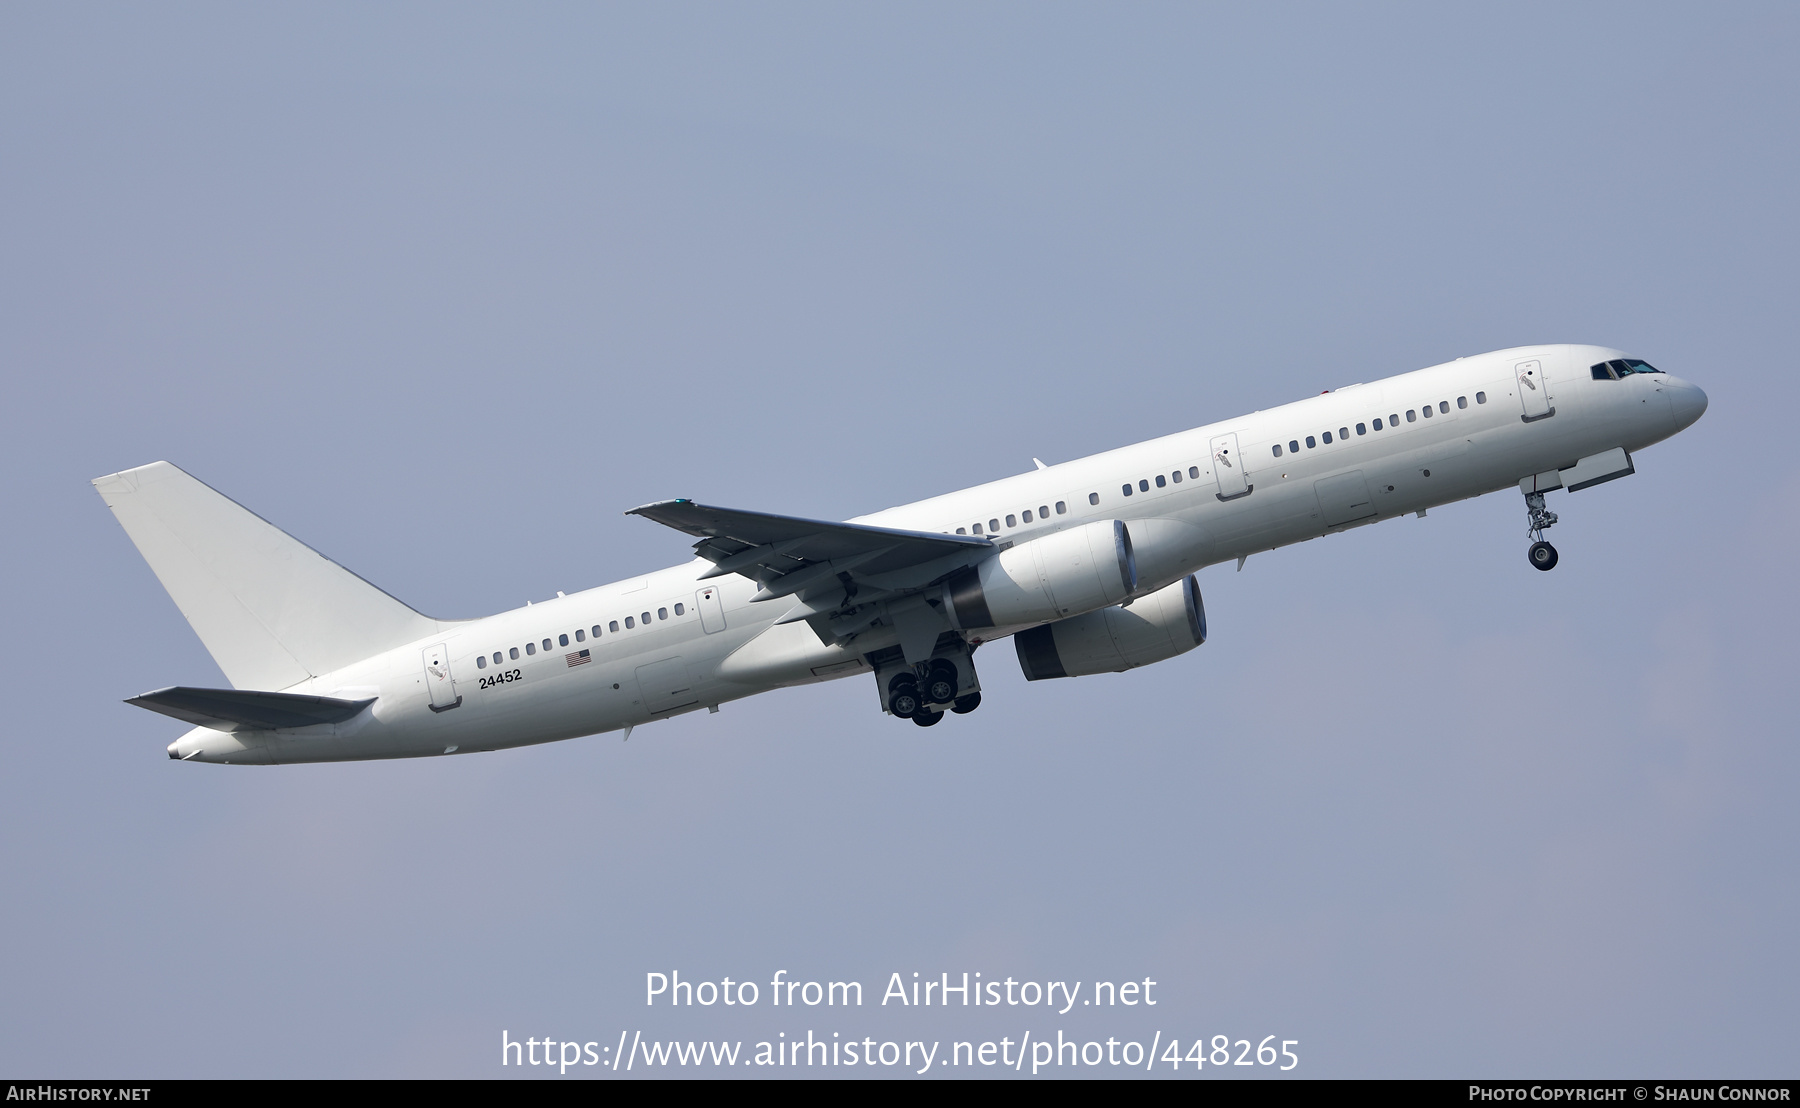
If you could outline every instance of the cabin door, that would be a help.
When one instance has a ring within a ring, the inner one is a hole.
[[[1248,482],[1243,461],[1239,454],[1237,435],[1233,433],[1216,437],[1211,440],[1212,466],[1218,486],[1218,499],[1224,501],[1247,495],[1252,489]]]
[[[424,649],[422,658],[425,680],[432,710],[436,712],[442,712],[459,706],[463,699],[456,693],[454,680],[451,673],[446,643]]]
[[[1534,359],[1515,364],[1515,375],[1522,406],[1524,421],[1529,422],[1553,415],[1554,411],[1550,406],[1547,385],[1541,360]]]

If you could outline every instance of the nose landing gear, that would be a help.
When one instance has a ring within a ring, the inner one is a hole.
[[[1534,540],[1528,550],[1528,560],[1533,567],[1541,571],[1548,571],[1557,565],[1559,558],[1555,547],[1543,538],[1543,532],[1556,523],[1559,516],[1547,509],[1543,492],[1526,493],[1528,513],[1528,535]]]

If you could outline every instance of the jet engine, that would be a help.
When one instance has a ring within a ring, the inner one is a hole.
[[[1039,538],[1000,551],[997,555],[957,573],[943,587],[944,608],[960,631],[1056,621],[1124,601],[1137,589],[1137,574],[1129,531],[1122,521],[1102,520]]]
[[[1196,578],[1191,575],[1137,600],[1128,607],[1109,607],[1026,630],[1013,636],[1024,677],[1031,681],[1121,671],[1167,659],[1186,652],[1206,641],[1206,623],[1203,602]]]

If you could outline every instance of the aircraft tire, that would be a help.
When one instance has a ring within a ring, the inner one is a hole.
[[[977,691],[956,699],[951,711],[957,714],[966,714],[975,710],[981,704],[981,693]]]
[[[888,707],[890,712],[899,718],[912,718],[924,708],[916,680],[911,679],[910,675],[904,675],[890,684]]]
[[[915,724],[922,727],[928,727],[936,725],[942,718],[942,713],[928,710],[920,710],[910,718]]]
[[[1549,571],[1557,565],[1559,557],[1555,547],[1546,541],[1539,541],[1532,544],[1528,551],[1528,559],[1533,567],[1541,571]]]
[[[923,690],[928,701],[938,704],[945,704],[955,700],[959,683],[956,669],[953,663],[940,659],[932,664],[928,672]]]

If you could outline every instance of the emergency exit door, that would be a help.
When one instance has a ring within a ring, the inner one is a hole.
[[[720,587],[716,586],[707,586],[699,590],[696,595],[696,607],[704,632],[710,634],[724,630],[726,626]]]

